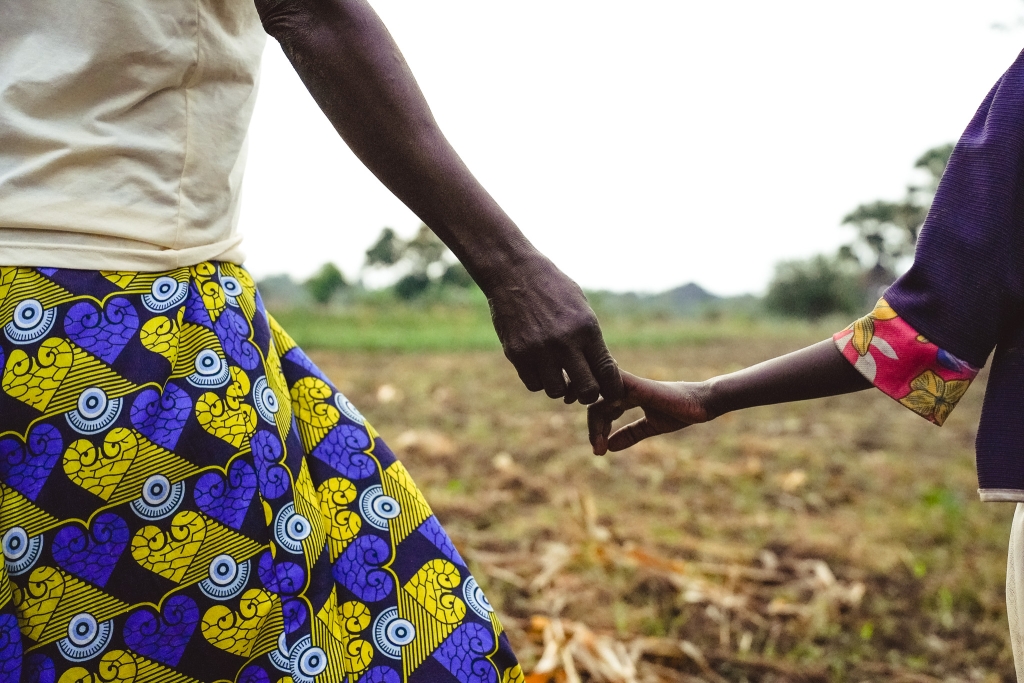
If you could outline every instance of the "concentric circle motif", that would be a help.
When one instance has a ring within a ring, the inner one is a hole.
[[[365,419],[352,403],[341,393],[337,392],[335,395],[334,400],[337,407],[346,418],[360,425],[365,425]]]
[[[41,339],[47,335],[52,328],[56,317],[56,308],[44,309],[41,303],[35,299],[27,299],[20,302],[15,308],[13,320],[4,326],[4,330],[7,337],[12,343],[22,345],[32,343]]]
[[[381,530],[388,530],[390,520],[400,516],[401,510],[398,500],[384,494],[382,486],[376,485],[368,488],[361,494],[359,501],[359,508],[361,516],[373,526]]]
[[[290,671],[290,660],[289,658],[290,650],[287,644],[287,634],[283,631],[279,636],[277,649],[268,653],[268,658],[277,669],[286,673]]]
[[[242,287],[238,280],[231,276],[220,275],[220,283],[225,295],[226,302],[233,307],[238,307],[237,297],[243,293]]]
[[[138,516],[144,519],[151,520],[161,519],[173,513],[181,503],[185,494],[185,485],[183,481],[172,485],[164,475],[156,474],[147,478],[142,487],[142,496],[131,503],[131,507]]]
[[[69,660],[78,662],[90,659],[102,652],[110,642],[113,632],[113,620],[100,623],[89,613],[80,613],[73,617],[68,627],[68,635],[57,643],[59,649],[64,657]]]
[[[88,435],[97,433],[105,430],[115,421],[120,413],[122,402],[121,398],[109,399],[104,391],[98,387],[91,387],[84,390],[79,397],[76,409],[66,413],[67,423],[77,432]]]
[[[280,405],[276,394],[269,385],[266,376],[261,376],[254,382],[252,394],[254,403],[257,411],[264,420],[271,423],[275,422],[275,416],[280,409]]]
[[[209,567],[208,577],[199,582],[200,590],[210,598],[218,600],[225,600],[236,596],[242,592],[248,580],[250,563],[246,561],[239,563],[232,557],[226,554],[220,554],[212,560]]]
[[[13,527],[4,534],[2,540],[2,548],[6,570],[11,575],[21,575],[30,569],[38,559],[41,553],[43,545],[43,538],[41,534],[30,538],[22,527]]]
[[[274,526],[275,539],[278,545],[292,553],[298,554],[302,552],[302,541],[310,535],[312,528],[310,521],[305,517],[294,510],[294,503],[287,503],[277,514]]]
[[[477,583],[475,577],[470,576],[465,582],[463,586],[463,595],[466,603],[476,615],[485,620],[490,621],[490,614],[494,611],[492,606],[489,602],[484,593]]]
[[[313,683],[314,677],[326,670],[328,664],[327,655],[321,648],[312,646],[310,636],[304,636],[291,648],[289,658],[289,672],[296,683]]]
[[[160,313],[168,310],[183,303],[187,296],[188,287],[187,283],[179,282],[169,276],[163,276],[156,279],[152,285],[151,292],[142,296],[143,305],[152,312]]]
[[[186,378],[189,383],[199,388],[214,388],[226,385],[230,379],[230,370],[228,364],[215,350],[207,348],[199,352],[194,363],[195,371]]]
[[[380,613],[374,621],[372,628],[374,643],[379,651],[394,659],[401,659],[401,647],[410,644],[415,638],[416,632],[412,623],[399,617],[397,607],[392,607]]]

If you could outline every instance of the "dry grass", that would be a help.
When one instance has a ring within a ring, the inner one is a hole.
[[[531,681],[758,681],[821,680],[983,681],[1014,680],[1003,599],[1005,556],[1012,505],[977,503],[972,446],[984,387],[975,386],[943,429],[937,429],[876,392],[747,411],[603,458],[589,455],[583,411],[526,392],[501,354],[483,351],[457,354],[313,353],[316,361],[356,403],[405,462],[499,611]],[[657,378],[704,378],[816,341],[814,332],[802,335],[726,339],[712,345],[630,350],[617,354],[623,368]]]

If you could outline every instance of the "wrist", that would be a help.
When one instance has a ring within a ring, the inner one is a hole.
[[[720,377],[713,377],[713,378],[700,382],[697,391],[701,403],[704,407],[707,415],[707,420],[710,421],[730,411],[726,401]]]
[[[545,272],[553,268],[553,264],[523,238],[522,243],[506,244],[483,250],[479,254],[469,257],[469,262],[463,263],[486,296],[490,297],[500,292],[528,285],[542,279]]]

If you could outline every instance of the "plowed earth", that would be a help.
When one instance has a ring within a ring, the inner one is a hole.
[[[583,410],[528,393],[500,353],[483,351],[456,354],[312,352],[314,359],[363,412],[408,467],[498,611],[531,683],[546,681],[1013,681],[1004,602],[1005,553],[1013,505],[977,502],[973,442],[983,394],[984,374],[940,430],[876,391],[739,413],[599,459],[589,454]],[[619,352],[619,364],[633,372],[663,379],[702,379],[800,347],[817,339],[782,336]]]

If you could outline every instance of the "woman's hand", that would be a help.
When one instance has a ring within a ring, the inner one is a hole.
[[[357,157],[452,250],[487,296],[495,328],[507,356],[530,391],[546,390],[548,396],[591,403],[600,395],[614,402],[622,398],[617,367],[604,343],[597,320],[580,288],[531,245],[515,224],[475,178],[442,133],[397,45],[367,0],[255,0],[266,32],[277,39],[314,99]],[[568,391],[565,375],[575,391]]]
[[[622,398],[622,386],[617,365],[606,347],[598,321],[579,286],[540,254],[517,265],[494,270],[494,277],[482,285],[490,306],[492,321],[507,358],[512,362],[529,391],[544,390],[550,398],[563,398],[567,404],[578,400],[584,404],[592,404],[601,396],[614,403]]]
[[[617,403],[602,399],[588,408],[588,424],[590,441],[595,455],[603,455],[609,450],[614,452],[625,449],[646,438],[679,430],[692,424],[703,423],[714,417],[709,407],[710,390],[706,382],[662,382],[642,378],[620,371],[624,389],[624,399]],[[617,419],[627,410],[639,406],[645,416],[611,433],[612,422]]]

